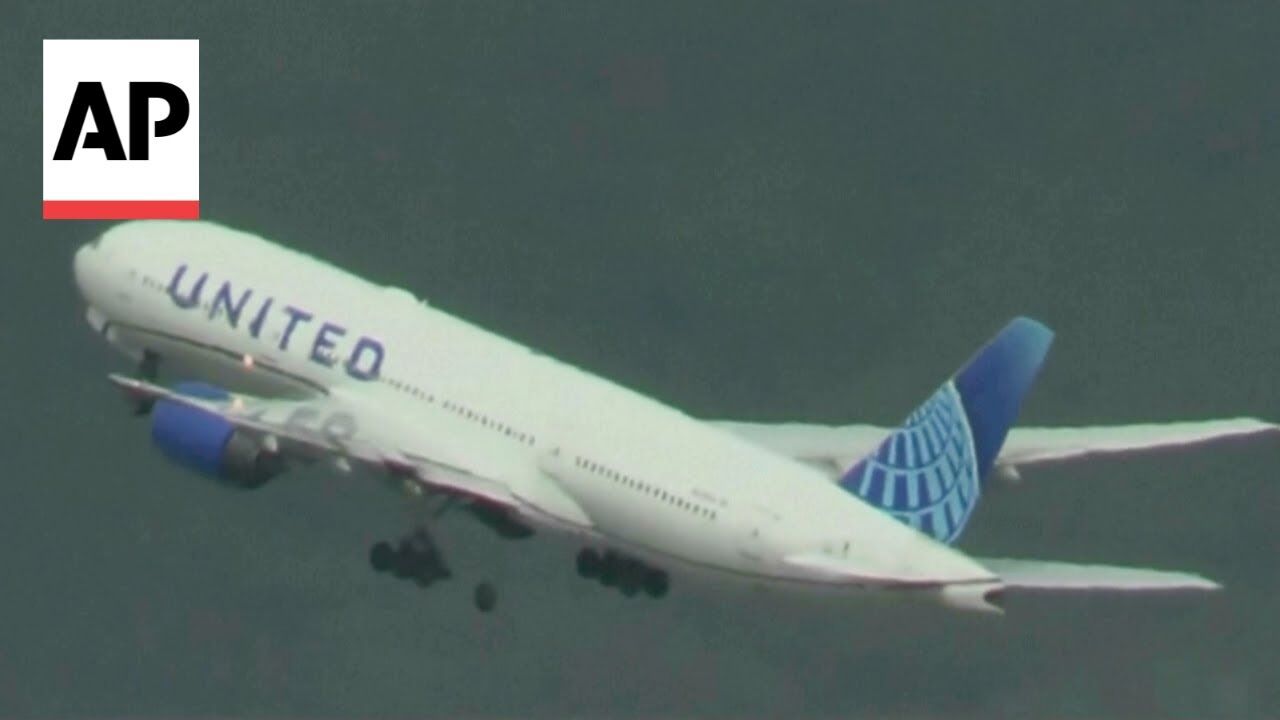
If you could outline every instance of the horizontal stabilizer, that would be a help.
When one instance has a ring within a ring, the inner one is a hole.
[[[785,557],[782,562],[790,568],[813,580],[881,587],[934,587],[947,585],[990,584],[997,582],[997,578],[989,573],[981,573],[982,568],[975,567],[970,572],[941,574],[924,570],[917,572],[904,571],[890,575],[868,573],[864,566],[824,553],[802,553]]]
[[[994,558],[974,558],[980,563],[997,575],[1008,589],[1091,591],[1152,591],[1219,590],[1221,585],[1195,574],[1171,571],[1098,565],[1088,565],[1049,561]]]
[[[1135,424],[1070,427],[1016,427],[1011,429],[996,460],[997,467],[1021,467],[1084,458],[1199,447],[1203,444],[1241,438],[1280,438],[1280,425],[1253,418],[1234,418]],[[779,454],[812,464],[837,480],[843,470],[874,449],[894,431],[890,428],[868,425],[831,426],[800,423],[781,423],[775,424],[717,421],[715,425]]]
[[[1115,426],[1041,428],[1018,428],[1010,431],[997,463],[1019,465],[1096,455],[1178,448],[1229,438],[1268,433],[1280,436],[1280,426],[1252,418],[1139,424]]]

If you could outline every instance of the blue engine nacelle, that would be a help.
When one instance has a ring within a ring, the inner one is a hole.
[[[239,431],[224,418],[183,404],[162,399],[157,402],[152,412],[152,438],[157,447],[172,461],[204,475],[238,487],[249,488],[260,487],[284,469],[279,455],[265,451],[251,436]],[[221,388],[201,382],[186,382],[175,385],[175,391],[188,396],[206,399],[225,399],[230,395]]]

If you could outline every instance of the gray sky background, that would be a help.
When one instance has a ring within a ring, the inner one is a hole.
[[[0,136],[5,152],[0,312],[6,337],[5,481],[0,484],[0,715],[541,715],[1276,716],[1280,711],[1275,520],[1280,442],[1236,443],[1214,449],[1029,471],[1024,486],[990,493],[960,545],[976,553],[1187,568],[1225,583],[1219,597],[1135,598],[1013,597],[1002,620],[913,605],[841,603],[681,586],[663,603],[627,600],[574,577],[569,544],[503,544],[461,515],[444,520],[441,539],[462,574],[499,579],[501,612],[483,618],[470,609],[467,579],[425,592],[371,573],[366,547],[412,527],[404,501],[370,482],[313,471],[291,475],[257,493],[230,493],[166,464],[102,378],[123,364],[90,334],[70,278],[71,251],[106,225],[40,220],[40,39],[50,37],[199,37],[202,55],[202,205],[204,217],[248,229],[425,296],[438,306],[705,417],[896,422],[1012,314],[1029,313],[1057,329],[1057,345],[1022,415],[1027,424],[1108,423],[1246,415],[1278,419],[1280,94],[1276,79],[1280,13],[1273,3],[1095,2],[572,3],[26,3],[0,2]]]

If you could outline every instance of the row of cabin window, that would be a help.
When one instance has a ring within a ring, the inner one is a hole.
[[[435,399],[433,395],[429,394],[425,391],[418,387],[392,378],[386,378],[386,381],[394,387],[417,397],[426,400],[431,403],[434,403]]]
[[[442,404],[445,409],[469,420],[480,423],[484,427],[501,433],[512,439],[531,446],[535,444],[535,438],[532,434],[519,431],[506,424],[499,422],[459,404],[451,401],[446,401]],[[433,396],[431,401],[435,402]]]
[[[676,506],[698,514],[709,519],[716,519],[715,511],[677,496],[661,489],[643,482],[593,461],[580,457],[575,457],[575,464],[580,468],[591,471],[638,490],[645,492]]]

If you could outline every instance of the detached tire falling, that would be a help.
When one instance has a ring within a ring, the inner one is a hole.
[[[497,597],[496,590],[492,584],[488,582],[481,582],[476,587],[474,591],[474,603],[476,608],[484,613],[490,612],[495,608]]]

